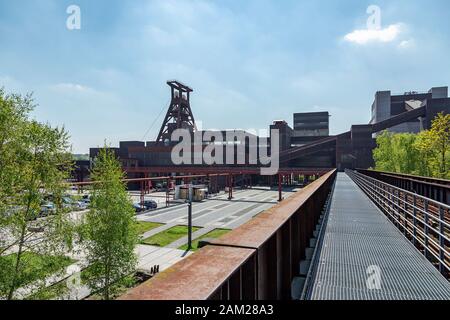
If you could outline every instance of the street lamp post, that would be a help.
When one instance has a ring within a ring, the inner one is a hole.
[[[188,202],[188,249],[189,251],[192,247],[192,202],[190,199]]]

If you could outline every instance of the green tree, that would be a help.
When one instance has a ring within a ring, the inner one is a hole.
[[[17,138],[22,135],[24,129],[27,122],[28,113],[33,109],[32,100],[30,96],[23,97],[19,95],[7,95],[2,87],[0,90],[0,214],[0,228],[5,221],[5,211],[10,204],[11,200],[11,196],[16,190],[14,181],[17,176],[19,167],[16,162],[18,159],[17,155],[21,148],[21,139]],[[0,249],[1,247],[1,241],[5,239],[0,239]]]
[[[400,133],[392,135],[392,145],[393,145],[391,157],[394,163],[395,167],[395,172],[399,172],[407,174],[414,174],[416,170],[417,166],[418,157],[417,156],[417,150],[414,148],[417,135],[409,133]]]
[[[450,175],[449,170],[450,166],[449,161],[450,160],[448,154],[450,154],[450,114],[439,113],[436,118],[432,122],[432,126],[430,130],[430,134],[432,137],[433,145],[436,149],[437,157],[438,171],[436,175],[441,178],[448,178]]]
[[[395,134],[386,131],[377,137],[377,147],[373,152],[376,170],[418,175],[443,178],[450,178],[450,115],[441,113],[432,121],[432,126],[430,130],[422,131],[418,134],[403,133]]]
[[[124,175],[119,162],[112,151],[105,146],[100,152],[95,162],[91,177],[94,182],[91,204],[91,210],[86,215],[83,227],[83,236],[87,251],[87,258],[90,264],[89,271],[87,277],[87,283],[94,292],[99,292],[105,300],[112,299],[129,275],[135,271],[137,260],[134,250],[139,239],[136,227],[135,213],[130,199],[126,190],[126,184],[122,181]]]
[[[34,108],[32,96],[6,95],[2,89],[0,95],[0,177],[0,216],[0,280],[1,284],[0,295],[4,298],[13,299],[16,290],[27,284],[31,281],[35,281],[33,273],[29,273],[30,263],[29,257],[33,254],[51,259],[55,255],[64,253],[71,244],[70,221],[67,217],[61,201],[66,186],[64,182],[68,177],[71,166],[67,134],[63,128],[53,128],[47,124],[43,124],[33,120],[29,120],[29,114]],[[56,203],[51,215],[44,218],[40,217],[42,203],[50,198]],[[45,279],[37,279],[43,284]]]
[[[373,152],[373,156],[375,163],[375,169],[381,171],[395,172],[396,170],[395,160],[393,157],[394,148],[393,143],[393,133],[387,131],[383,131],[380,135],[378,135],[376,139],[377,147]]]
[[[435,170],[435,161],[436,153],[434,147],[434,140],[432,135],[429,130],[424,130],[419,133],[414,144],[414,147],[418,154],[419,159],[420,159],[417,167],[414,173],[415,175],[433,177]]]

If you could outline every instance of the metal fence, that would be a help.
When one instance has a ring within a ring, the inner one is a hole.
[[[347,170],[346,172],[354,181],[404,234],[439,270],[445,277],[449,278],[450,266],[450,256],[449,252],[450,236],[450,206],[418,194],[402,189],[381,181],[355,171]]]
[[[360,173],[373,178],[397,187],[423,196],[445,204],[450,204],[450,180],[418,176],[396,173],[377,171],[373,170],[357,169],[356,171]]]

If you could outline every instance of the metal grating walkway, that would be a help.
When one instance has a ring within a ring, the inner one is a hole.
[[[405,300],[427,300],[450,299],[450,284],[428,260],[410,243],[345,173],[339,173],[337,179],[329,214],[317,263],[309,298],[315,300]],[[379,278],[374,274],[372,270],[379,270]],[[377,269],[367,269],[373,265]]]

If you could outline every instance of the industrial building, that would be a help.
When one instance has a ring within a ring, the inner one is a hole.
[[[293,134],[291,141],[291,146],[301,146],[318,140],[325,137],[329,136],[329,112],[309,112],[307,113],[294,113],[293,118],[294,129]]]
[[[359,168],[368,168],[373,166],[372,152],[376,145],[375,136],[385,129],[395,132],[417,132],[431,127],[431,122],[439,112],[450,113],[450,100],[447,87],[436,87],[425,93],[410,92],[400,95],[392,95],[390,91],[380,91],[376,93],[372,108],[372,118],[369,124],[352,125],[350,131],[335,135],[329,135],[329,120],[330,116],[328,112],[294,113],[293,118],[293,128],[284,120],[274,120],[269,129],[279,129],[279,154],[281,170],[288,168],[297,168],[294,170],[321,168],[338,168],[339,170]],[[130,178],[137,178],[165,174],[204,172],[208,169],[212,172],[247,172],[250,176],[263,166],[259,158],[255,160],[250,151],[268,145],[273,137],[263,138],[241,130],[217,131],[218,135],[227,137],[225,141],[215,141],[214,133],[209,141],[195,141],[195,135],[203,132],[197,130],[190,102],[190,96],[193,92],[192,88],[177,81],[167,81],[171,91],[171,102],[156,140],[147,142],[135,141],[121,141],[118,148],[112,148]],[[172,133],[179,128],[187,129],[191,135],[192,146],[191,161],[189,165],[177,165],[172,162],[171,153],[174,147],[180,140],[172,141]],[[200,154],[210,144],[223,145],[223,155],[216,155],[223,160],[213,164],[206,163]],[[95,158],[99,150],[98,148],[90,148],[90,160]],[[85,169],[75,177],[80,181],[85,178]],[[230,162],[230,152],[234,161]]]
[[[380,91],[376,92],[374,101],[372,105],[372,117],[370,123],[373,124],[383,121],[398,115],[421,107],[426,104],[430,105],[434,103],[442,104],[448,97],[448,87],[434,87],[425,93],[421,93],[414,91],[406,92],[403,94],[392,95],[390,91]],[[429,127],[429,123],[426,122],[426,117],[420,117],[409,121],[405,122],[387,129],[387,131],[399,133],[403,132],[416,133]],[[432,119],[428,119],[429,122]]]

